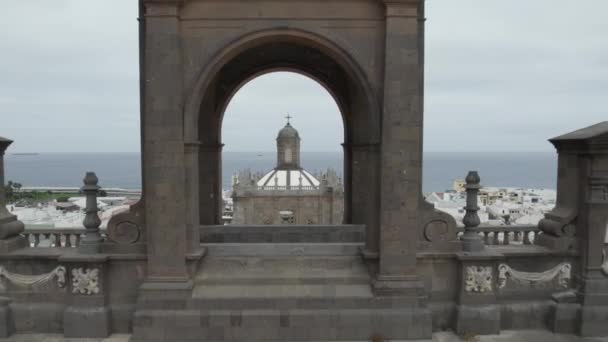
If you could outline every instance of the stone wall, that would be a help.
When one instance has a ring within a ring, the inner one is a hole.
[[[266,191],[267,195],[260,193],[233,197],[234,213],[232,224],[251,224],[255,225],[268,224],[283,224],[280,214],[281,211],[292,211],[294,215],[294,220],[293,224],[339,224],[343,223],[344,208],[344,197],[342,192],[327,192],[322,190],[306,191],[291,190],[283,191]]]

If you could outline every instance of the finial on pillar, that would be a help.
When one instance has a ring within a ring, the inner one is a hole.
[[[465,232],[462,238],[463,244],[463,251],[472,252],[482,251],[485,247],[484,243],[479,234],[476,228],[480,223],[480,219],[477,213],[479,209],[478,204],[478,194],[480,187],[480,178],[477,171],[469,171],[465,179],[466,183],[465,187],[466,191],[466,205],[464,208],[466,212],[463,221],[465,228]]]
[[[89,254],[98,253],[100,250],[101,243],[103,239],[100,233],[99,227],[101,224],[98,214],[97,198],[100,187],[98,185],[98,178],[94,172],[87,172],[83,180],[84,186],[80,189],[85,193],[86,199],[86,208],[85,210],[86,214],[83,223],[86,229],[85,235],[80,244],[80,252]]]

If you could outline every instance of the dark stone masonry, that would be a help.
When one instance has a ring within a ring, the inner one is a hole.
[[[31,332],[62,334],[66,337],[105,337],[113,333],[129,333],[131,341],[309,341],[429,339],[434,331],[451,330],[463,335],[496,334],[502,330],[537,329],[588,336],[608,336],[608,267],[605,244],[608,221],[608,121],[549,140],[559,153],[557,207],[540,222],[534,243],[514,243],[532,233],[504,227],[510,244],[490,245],[480,237],[475,193],[484,176],[470,173],[464,234],[452,217],[433,208],[422,196],[423,97],[424,99],[424,0],[275,1],[271,0],[140,0],[142,199],[128,211],[113,217],[106,230],[97,230],[95,201],[91,201],[81,235],[67,236],[49,231],[55,242],[51,247],[30,247],[19,221],[4,209],[4,187],[0,191],[0,337]],[[221,224],[221,123],[227,103],[240,86],[258,74],[279,69],[297,71],[318,80],[334,95],[345,121],[344,214],[342,225],[235,226],[223,228]],[[91,199],[98,193],[96,176],[88,174],[83,189]],[[1,138],[1,156],[11,142]],[[4,181],[1,159],[0,180]]]

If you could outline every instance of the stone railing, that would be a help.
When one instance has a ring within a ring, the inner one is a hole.
[[[481,226],[478,214],[479,209],[478,202],[478,193],[481,188],[478,172],[470,170],[465,179],[466,183],[465,187],[466,191],[466,213],[462,221],[464,227],[458,228],[458,238],[462,241],[464,251],[471,252],[478,252],[483,250],[484,246],[493,245],[508,245],[515,244],[532,245],[540,232],[538,225],[516,225],[494,226]]]
[[[26,229],[22,234],[26,239],[29,244],[28,245],[33,248],[38,247],[65,248],[70,248],[79,246],[81,238],[85,232],[85,227],[75,227],[73,228],[42,228]]]
[[[265,191],[284,191],[288,190],[309,191],[314,191],[319,190],[319,187],[315,186],[278,186],[270,185],[268,186],[258,186],[254,189],[256,190]]]
[[[507,225],[505,226],[478,226],[476,229],[481,237],[485,245],[491,246],[492,245],[531,245],[539,234],[543,232],[535,225]],[[464,228],[460,227],[458,235],[460,238],[464,233]]]

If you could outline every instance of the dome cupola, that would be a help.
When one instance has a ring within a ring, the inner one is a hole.
[[[277,142],[277,169],[292,170],[296,170],[300,169],[300,142],[301,140],[298,132],[290,123],[291,116],[287,114],[287,123],[279,132],[276,140]]]

